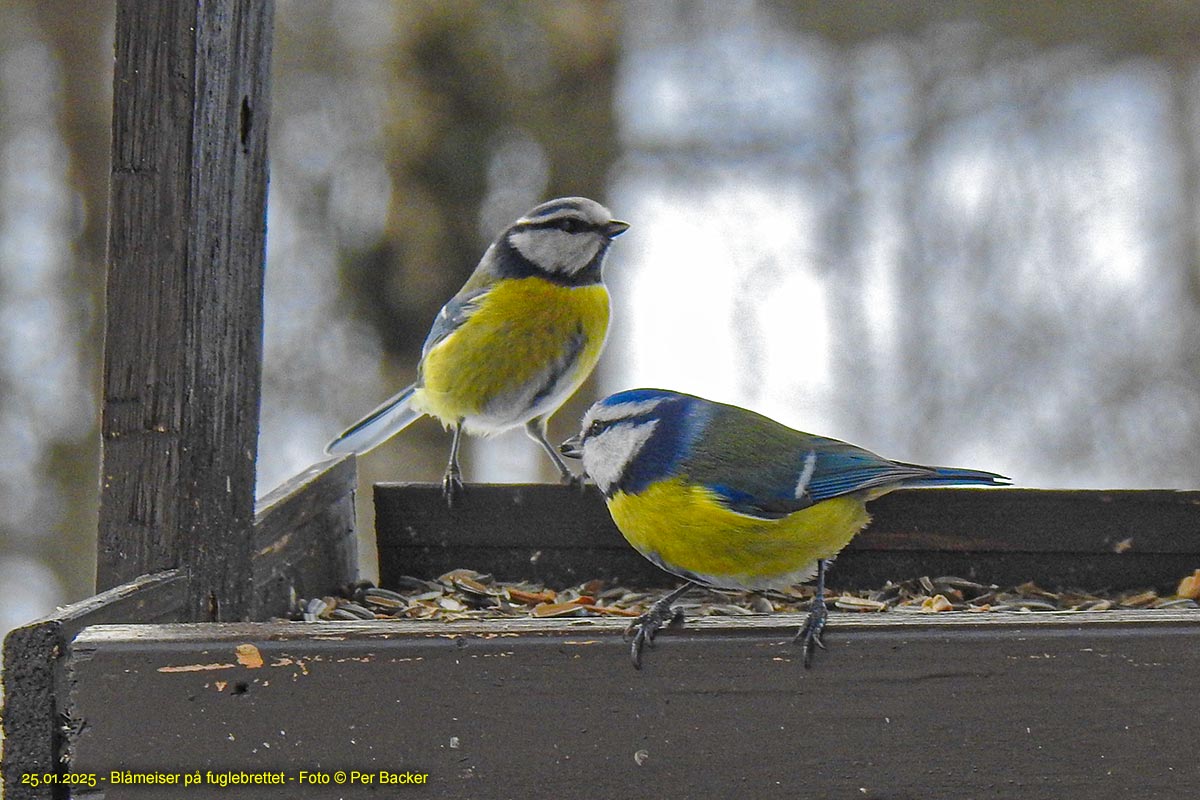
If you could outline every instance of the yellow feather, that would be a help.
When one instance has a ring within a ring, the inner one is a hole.
[[[834,557],[870,520],[864,502],[872,496],[848,495],[830,499],[777,520],[766,520],[740,514],[721,506],[715,494],[703,486],[689,484],[679,477],[653,483],[637,495],[618,492],[608,501],[610,514],[629,543],[645,556],[671,571],[691,573],[718,587],[756,589],[774,588],[793,584],[809,578],[817,560]]]
[[[581,332],[586,341],[567,378],[568,389],[559,399],[560,404],[584,381],[598,361],[607,333],[609,318],[609,294],[602,284],[574,287],[562,286],[537,277],[499,281],[487,294],[479,309],[459,328],[427,353],[421,365],[422,386],[416,393],[413,406],[451,426],[458,419],[484,414],[491,404],[505,406],[506,397],[518,397],[531,391],[530,382],[539,380],[546,370],[564,357],[568,343]]]

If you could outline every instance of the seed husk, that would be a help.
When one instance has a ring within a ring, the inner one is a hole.
[[[625,618],[638,617],[667,590],[644,590],[619,586],[597,579],[566,587],[550,587],[531,581],[507,582],[468,568],[448,571],[435,582],[407,576],[385,590],[360,581],[341,589],[344,596],[295,599],[290,619],[311,621],[389,618],[451,622],[457,620],[532,616],[542,618],[615,616]],[[877,590],[827,592],[827,604],[835,611],[852,613],[875,612],[994,612],[1037,613],[1048,611],[1102,611],[1113,608],[1164,609],[1183,610],[1200,609],[1200,602],[1182,595],[1200,576],[1200,570],[1182,580],[1179,593],[1167,596],[1149,590],[1101,594],[1078,591],[1050,591],[1032,582],[1005,588],[953,576],[890,581]],[[810,606],[814,587],[802,585],[758,593],[694,588],[680,605],[688,616],[738,616],[776,612],[804,613]]]

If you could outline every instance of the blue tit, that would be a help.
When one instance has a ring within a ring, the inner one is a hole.
[[[597,202],[579,196],[546,201],[515,221],[491,244],[466,284],[439,312],[424,343],[416,382],[396,394],[332,441],[325,450],[330,454],[365,453],[398,433],[422,415],[432,416],[454,432],[443,486],[449,505],[463,489],[458,455],[462,433],[490,435],[523,425],[528,436],[540,444],[566,482],[575,479],[546,437],[546,421],[576,390],[592,371],[605,344],[610,316],[609,294],[603,282],[602,267],[611,242],[629,227]]]
[[[655,565],[689,582],[652,605],[630,628],[633,665],[640,668],[641,650],[664,624],[682,621],[682,613],[671,604],[694,585],[723,589],[764,590],[791,586],[817,576],[816,595],[796,641],[802,643],[805,667],[809,666],[828,616],[823,597],[826,565],[870,520],[865,504],[896,488],[960,484],[1001,485],[1010,481],[991,472],[923,466],[889,460],[845,442],[797,431],[752,411],[673,391],[640,388],[614,394],[596,403],[585,415],[580,433],[561,445],[563,454],[582,459],[584,469],[603,493],[612,518],[628,542]]]

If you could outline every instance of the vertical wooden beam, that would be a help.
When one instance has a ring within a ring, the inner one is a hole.
[[[97,583],[101,590],[149,573],[179,566],[190,574],[190,617],[197,620],[237,620],[248,614],[261,367],[262,299],[267,169],[266,139],[273,4],[270,0],[174,0],[157,3],[118,0],[116,18],[112,170],[107,282],[101,499]]]

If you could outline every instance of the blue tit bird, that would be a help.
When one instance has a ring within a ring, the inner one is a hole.
[[[603,282],[602,266],[612,240],[630,227],[599,203],[582,197],[565,197],[540,204],[505,229],[489,247],[463,288],[440,310],[423,345],[416,382],[394,395],[326,446],[328,454],[364,453],[379,445],[425,414],[434,417],[454,432],[442,489],[450,506],[463,489],[458,455],[462,433],[490,435],[523,425],[528,436],[541,445],[566,483],[575,479],[546,436],[546,420],[577,390],[594,368],[605,344],[610,316],[609,294]]]
[[[865,503],[897,488],[959,484],[1000,485],[1010,482],[1005,477],[984,471],[924,466],[888,460],[855,445],[794,430],[755,412],[673,391],[640,388],[616,393],[594,404],[583,419],[581,432],[561,445],[564,455],[582,459],[584,469],[603,493],[614,522],[632,547],[656,565],[688,582],[657,602],[629,627],[633,665],[640,668],[641,652],[664,624],[681,622],[682,612],[671,604],[695,585],[724,589],[761,591],[791,586],[817,576],[816,594],[796,641],[803,645],[804,666],[808,667],[828,618],[823,596],[827,564],[870,520]]]

